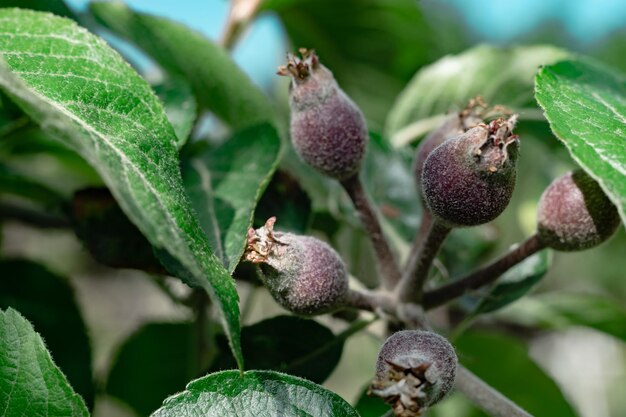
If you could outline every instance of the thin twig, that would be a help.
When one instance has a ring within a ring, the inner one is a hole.
[[[426,292],[423,297],[422,306],[427,310],[440,306],[463,295],[469,290],[476,289],[493,282],[505,272],[512,267],[532,255],[545,248],[545,244],[540,239],[536,233],[521,244],[490,264],[476,271],[465,277],[444,285],[431,291]]]
[[[418,247],[414,247],[414,251],[410,255],[409,260],[401,281],[397,289],[397,294],[400,300],[406,302],[417,302],[421,299],[423,288],[434,259],[445,239],[451,230],[449,227],[434,219],[430,225],[427,236]]]
[[[457,369],[455,388],[461,392],[473,403],[492,417],[532,417],[532,415],[525,411],[499,392],[487,384],[463,366],[459,365]]]
[[[398,264],[384,235],[378,218],[369,200],[365,190],[357,173],[356,175],[340,182],[351,199],[357,211],[363,225],[370,239],[378,259],[378,265],[380,273],[383,279],[384,286],[388,289],[394,288],[399,281],[401,276]]]
[[[228,18],[224,29],[220,39],[220,44],[226,49],[232,49],[239,38],[257,13],[263,1],[264,0],[231,0],[231,5]]]

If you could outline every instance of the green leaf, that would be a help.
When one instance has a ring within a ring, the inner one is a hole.
[[[71,203],[70,212],[74,231],[95,260],[105,265],[116,268],[130,268],[159,273],[165,273],[162,266],[155,256],[152,247],[145,237],[129,219],[120,208],[108,189],[104,188],[89,188],[77,191],[74,195]]]
[[[216,150],[208,150],[186,162],[183,167],[183,176],[186,189],[214,252],[232,274],[244,251],[248,229],[252,224],[255,206],[269,182],[278,162],[280,151],[280,140],[275,129],[269,123],[250,127],[237,133]]]
[[[334,335],[329,329],[313,320],[300,318],[293,316],[278,316],[242,328],[242,347],[245,354],[247,366],[252,369],[274,370],[305,378],[316,383],[322,383],[332,372],[340,360],[343,348],[344,339]],[[214,371],[233,368],[235,364],[231,355],[223,351],[215,360],[211,368]]]
[[[189,84],[179,78],[169,78],[162,83],[152,86],[156,93],[163,103],[166,114],[170,123],[173,127],[178,139],[177,146],[180,149],[188,140],[197,117],[197,104]]]
[[[274,119],[274,112],[271,104],[263,92],[259,90],[223,49],[216,45],[199,33],[181,24],[165,18],[134,12],[122,2],[96,2],[90,4],[90,9],[96,19],[110,30],[136,44],[173,75],[183,77],[191,86],[200,105],[216,114],[221,119],[235,129]]]
[[[0,87],[13,97],[28,115],[89,161],[99,173],[128,217],[158,250],[165,252],[182,267],[179,271],[187,284],[206,289],[222,317],[222,322],[238,362],[242,367],[243,361],[239,344],[239,321],[238,298],[233,280],[212,252],[185,194],[179,169],[175,135],[165,116],[163,109],[145,81],[104,42],[69,20],[44,13],[12,9],[0,10],[0,53],[5,61],[0,67]]]
[[[469,332],[455,341],[455,347],[461,363],[486,382],[536,417],[575,417],[576,414],[566,400],[556,384],[528,357],[526,345],[513,338],[499,334],[482,332]],[[475,416],[485,416],[480,412],[476,412]]]
[[[369,388],[366,387],[357,401],[355,408],[361,417],[380,417],[385,415],[390,409],[390,405],[384,402],[380,397],[376,397],[368,396],[367,393]]]
[[[386,124],[386,134],[396,146],[403,145],[418,136],[414,131],[416,122],[428,124],[424,119],[437,118],[451,110],[462,108],[466,105],[468,99],[480,95],[491,105],[500,104],[519,109],[529,106],[534,106],[533,93],[533,77],[540,65],[552,63],[567,56],[565,51],[549,46],[526,46],[510,48],[500,48],[484,46],[478,46],[458,55],[449,55],[422,69],[416,74],[398,98],[389,113]]]
[[[622,218],[626,223],[626,152],[624,152],[624,138],[626,134],[626,77],[588,59],[567,60],[543,68],[536,78],[536,98],[543,109],[554,133],[566,146],[574,160],[592,177],[597,181],[617,207]]]
[[[14,309],[9,308],[5,311],[0,311],[0,412],[3,417],[37,416],[54,417],[72,417],[76,416],[87,417],[89,413],[82,399],[72,389],[64,375],[54,363],[41,338],[35,331],[30,323]]]
[[[65,374],[70,383],[85,400],[89,406],[93,406],[95,389],[92,378],[91,363],[92,358],[90,345],[85,326],[72,289],[66,279],[55,274],[38,264],[25,260],[0,260],[0,309],[13,308],[21,312],[36,328],[46,341],[47,346],[57,364]]]
[[[626,342],[626,307],[620,302],[609,297],[593,294],[559,292],[559,293],[546,293],[531,297],[526,297],[516,305],[509,316],[514,320],[526,325],[537,326],[544,328],[561,330],[573,326],[586,326],[611,335]]]
[[[209,417],[221,417],[241,413],[252,416],[261,417],[283,416],[288,417],[359,417],[357,413],[350,405],[337,395],[307,380],[272,371],[249,371],[242,375],[237,371],[224,371],[203,377],[188,384],[186,391],[166,399],[162,408],[155,412],[151,417],[181,417],[201,415]]]
[[[118,350],[109,374],[106,385],[106,392],[130,405],[140,415],[148,415],[162,405],[163,397],[182,391],[189,380],[198,377],[202,372],[198,354],[197,330],[192,323],[151,323],[142,327],[128,338]]]
[[[508,271],[501,277],[496,282],[482,298],[472,315],[477,315],[492,312],[501,308],[521,298],[535,286],[547,272],[551,262],[551,252],[548,250],[543,250],[527,259]]]
[[[68,7],[63,0],[0,0],[0,8],[18,7],[24,9],[30,9],[40,11],[44,11],[52,13],[56,15],[70,18],[76,20],[76,16]]]
[[[276,12],[283,23],[294,48],[304,47],[313,48],[318,52],[321,62],[332,71],[341,86],[361,107],[374,128],[380,127],[388,110],[396,96],[418,67],[434,58],[433,47],[435,40],[417,2],[410,0],[268,0],[263,3],[263,9]]]

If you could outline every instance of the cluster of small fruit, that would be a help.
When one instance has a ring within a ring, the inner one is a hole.
[[[414,161],[414,175],[425,206],[422,230],[427,231],[434,223],[445,229],[484,224],[498,217],[508,205],[515,185],[519,138],[513,132],[517,119],[516,115],[484,121],[490,111],[480,99],[475,99],[462,111],[450,115],[440,128],[430,134],[417,149]],[[291,136],[294,148],[303,161],[323,174],[342,182],[357,177],[366,151],[369,136],[363,114],[338,86],[331,71],[322,65],[314,51],[301,50],[301,58],[290,56],[286,66],[279,68],[279,75],[290,75]],[[259,265],[263,282],[279,304],[288,310],[301,315],[316,315],[331,312],[345,306],[349,291],[347,269],[337,252],[326,243],[316,238],[274,231],[275,218],[270,218],[262,228],[249,230],[245,259]],[[369,392],[388,401],[397,416],[415,416],[444,397],[454,383],[457,361],[454,349],[445,338],[427,330],[404,330],[391,335],[381,349],[376,367],[376,377]],[[537,236],[541,246],[566,251],[587,249],[604,241],[612,235],[620,223],[617,211],[594,180],[580,170],[560,176],[546,190],[539,201]]]

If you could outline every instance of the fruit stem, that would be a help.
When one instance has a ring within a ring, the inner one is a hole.
[[[424,209],[421,220],[419,229],[415,235],[411,248],[409,252],[410,254],[404,267],[405,274],[411,264],[411,260],[420,249],[428,235],[433,219],[431,213],[426,209]]]
[[[369,292],[350,289],[345,301],[345,307],[374,312],[382,311],[389,314],[395,314],[395,308],[393,299],[385,293],[381,292]]]
[[[455,388],[461,392],[473,403],[492,417],[533,417],[528,413],[492,387],[487,384],[460,364],[457,369],[455,384]]]
[[[454,281],[424,294],[422,305],[427,310],[440,306],[463,295],[469,290],[476,289],[493,282],[505,272],[515,265],[546,247],[537,234],[534,234],[525,241],[488,265],[482,268],[477,270],[463,278]]]
[[[384,288],[391,289],[400,281],[401,276],[398,264],[384,235],[378,218],[363,186],[358,174],[356,174],[345,180],[341,181],[341,184],[351,199],[357,211],[359,217],[369,237],[377,257],[379,271],[383,279]]]
[[[451,228],[436,220],[432,220],[426,238],[422,240],[418,247],[414,246],[413,250],[408,261],[407,266],[397,290],[397,295],[400,301],[407,302],[415,302],[421,300],[424,285],[434,259],[445,239],[450,232]]]

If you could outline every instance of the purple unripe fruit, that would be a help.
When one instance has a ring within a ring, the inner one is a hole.
[[[606,196],[596,181],[582,171],[578,170],[563,175],[552,182],[542,195],[538,205],[538,231],[540,238],[547,246],[560,251],[574,251],[587,249],[596,246],[608,239],[616,230],[621,222],[616,208]]]
[[[413,162],[413,171],[418,191],[421,186],[421,179],[424,162],[431,152],[437,147],[447,140],[462,134],[470,128],[475,126],[483,121],[479,116],[480,109],[484,109],[486,105],[480,96],[470,100],[466,108],[459,112],[456,112],[446,117],[442,125],[438,128],[434,130],[425,138],[420,142],[416,150]]]
[[[291,113],[290,131],[294,148],[303,161],[323,174],[339,180],[347,179],[358,172],[365,154],[369,138],[365,120],[363,114],[353,101],[341,90],[333,76],[332,72],[321,64],[314,52],[301,49],[302,59],[289,56],[287,65],[279,68],[278,74],[291,76],[289,100]]]
[[[453,347],[445,338],[433,332],[420,330],[406,330],[395,333],[387,339],[380,350],[376,364],[376,378],[370,387],[369,394],[383,399],[391,405],[395,415],[400,417],[419,416],[429,407],[440,401],[452,389],[455,379],[458,360]]]
[[[326,243],[316,238],[288,233],[274,232],[273,227],[276,219],[272,216],[264,226],[256,230],[250,229],[248,236],[248,244],[244,256],[246,260],[260,264],[261,278],[275,300],[284,308],[299,315],[316,315],[332,312],[342,306],[348,293],[348,273],[344,263],[335,250]]]
[[[498,118],[487,125],[481,124],[454,138],[447,140],[430,153],[425,162],[422,174],[422,191],[424,199],[433,216],[449,227],[475,226],[486,223],[498,217],[508,205],[514,188],[516,176],[516,164],[519,142],[518,137],[511,132],[517,120],[515,115],[506,120]]]

